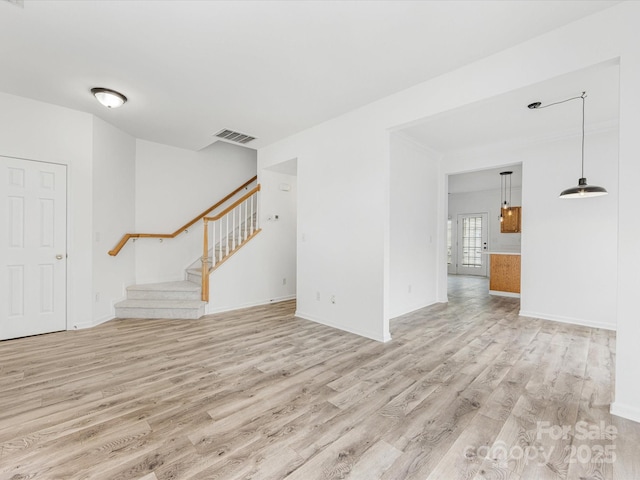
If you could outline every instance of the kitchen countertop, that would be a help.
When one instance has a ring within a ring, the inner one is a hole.
[[[517,252],[513,251],[512,252],[508,251],[483,251],[482,254],[491,255],[521,255],[521,252]]]

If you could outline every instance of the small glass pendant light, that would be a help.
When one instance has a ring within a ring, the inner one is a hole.
[[[512,215],[511,204],[511,179],[512,171],[506,171],[500,172],[501,178],[501,203],[500,218],[500,222],[504,222],[504,214]],[[507,177],[509,180],[509,191],[507,196]]]

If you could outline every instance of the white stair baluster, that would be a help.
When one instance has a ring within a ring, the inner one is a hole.
[[[215,241],[216,243],[215,234],[215,221],[212,221],[207,228],[211,228],[211,232],[210,236],[211,242],[210,242],[212,253],[210,257],[209,256],[212,268],[217,262],[217,260],[215,254]],[[207,250],[207,254],[208,256],[208,252]]]
[[[245,200],[242,204],[244,207],[244,213],[242,216],[243,234],[242,236],[243,242],[245,241],[247,237],[246,222],[246,213],[247,209],[246,202]]]
[[[254,226],[255,230],[258,230],[258,223],[259,203],[259,192],[256,192],[255,197],[255,204],[256,206],[255,211]]]
[[[250,233],[253,234],[254,230],[253,216],[254,214],[254,202],[255,194],[248,200],[250,201],[251,209],[251,214],[249,218],[250,226]]]
[[[236,246],[236,209],[229,213],[231,213],[232,217],[232,250],[235,250]]]
[[[229,254],[229,215],[228,213],[225,217],[226,232],[225,237],[225,256],[228,256]]]
[[[218,261],[220,262],[222,259],[222,220],[220,219],[217,221],[218,225],[218,241],[217,245],[218,251]]]
[[[221,218],[216,222],[218,225],[218,243],[216,243],[216,248],[218,251],[218,262],[222,261],[222,220]]]
[[[241,203],[238,207],[238,216],[239,214],[238,221],[238,234],[239,244],[242,244],[243,238],[243,218],[242,209],[242,205]]]

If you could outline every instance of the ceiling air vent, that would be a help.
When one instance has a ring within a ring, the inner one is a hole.
[[[241,144],[245,144],[255,140],[255,137],[244,134],[227,129],[224,129],[219,132],[215,134],[216,137],[233,142]]]

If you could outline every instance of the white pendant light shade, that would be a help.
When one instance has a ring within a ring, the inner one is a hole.
[[[127,102],[127,98],[122,94],[116,91],[110,89],[102,88],[92,88],[91,91],[92,93],[101,104],[108,108],[116,108],[121,106]]]

